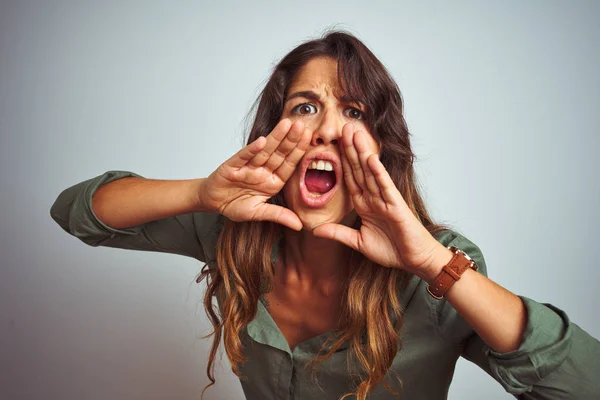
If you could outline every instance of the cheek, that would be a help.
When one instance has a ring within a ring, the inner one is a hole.
[[[284,186],[282,190],[285,203],[289,208],[292,208],[292,205],[291,200],[293,199],[293,195],[291,187],[290,180],[288,180],[286,184]]]
[[[292,208],[295,200],[299,198],[300,194],[299,193],[299,186],[300,178],[299,169],[296,169],[292,175],[287,181],[284,186],[282,190],[284,199],[288,207]]]

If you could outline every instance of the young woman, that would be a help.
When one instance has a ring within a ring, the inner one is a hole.
[[[147,179],[128,171],[110,171],[64,190],[52,206],[51,215],[62,228],[89,245],[175,253],[190,256],[206,263],[197,281],[208,281],[204,307],[216,331],[206,373],[214,384],[214,361],[220,338],[248,399],[337,399],[354,394],[359,399],[445,399],[457,359],[460,355],[476,363],[511,393],[525,399],[599,398],[600,343],[572,322],[562,310],[511,293],[486,277],[486,265],[479,247],[460,234],[431,220],[415,184],[412,152],[399,89],[380,61],[356,38],[343,32],[333,32],[295,48],[278,63],[258,100],[256,115],[246,146],[206,178],[174,181]]]

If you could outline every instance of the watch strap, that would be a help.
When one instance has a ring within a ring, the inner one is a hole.
[[[448,248],[453,252],[453,256],[449,263],[442,268],[442,270],[434,282],[427,286],[427,290],[430,295],[436,299],[441,300],[449,289],[461,276],[467,269],[472,268],[473,270],[477,270],[477,265],[467,254],[455,246],[452,246]]]

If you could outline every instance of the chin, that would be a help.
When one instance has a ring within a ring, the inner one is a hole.
[[[317,227],[324,224],[329,223],[340,223],[344,220],[344,216],[337,216],[317,214],[313,212],[301,213],[300,214],[296,211],[303,225],[303,231],[311,231]]]

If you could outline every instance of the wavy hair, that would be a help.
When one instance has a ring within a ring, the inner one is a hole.
[[[272,131],[282,116],[287,91],[299,70],[314,57],[329,57],[337,62],[339,84],[345,94],[366,106],[366,124],[381,146],[380,159],[411,210],[431,234],[447,228],[432,222],[418,189],[413,164],[416,157],[411,148],[408,129],[403,114],[403,103],[399,88],[385,67],[361,41],[349,33],[332,30],[320,38],[303,43],[286,55],[276,66],[252,109],[256,113],[247,140],[248,144]],[[339,327],[311,363],[313,372],[345,342],[349,343],[349,365],[358,365],[357,371],[349,373],[358,378],[355,391],[344,395],[340,400],[354,394],[358,400],[364,400],[379,382],[388,390],[395,393],[384,378],[401,346],[401,330],[403,322],[403,308],[399,301],[399,293],[412,276],[407,271],[380,266],[356,251],[352,251],[349,276],[343,291],[342,312]],[[210,381],[203,391],[214,384],[214,361],[222,336],[226,353],[231,363],[233,372],[240,378],[238,365],[245,362],[240,333],[255,316],[260,295],[271,290],[274,271],[271,250],[282,237],[282,227],[272,222],[257,221],[237,223],[226,219],[218,240],[216,267],[204,266],[196,281],[208,280],[204,300],[204,307],[215,330],[206,337],[214,336],[207,368],[207,375]],[[279,194],[270,199],[271,203],[285,206],[283,195]],[[213,297],[218,301],[218,309],[213,303]],[[355,227],[359,227],[361,222],[358,218]]]

